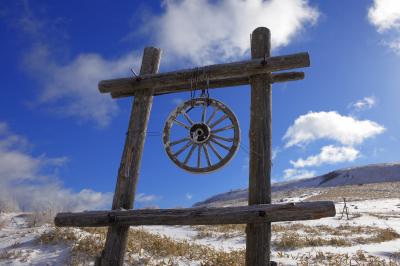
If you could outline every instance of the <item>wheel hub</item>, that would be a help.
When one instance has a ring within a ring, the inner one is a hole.
[[[190,129],[190,137],[192,141],[198,144],[201,144],[205,142],[209,139],[210,135],[210,129],[206,124],[202,123],[198,123],[193,125],[192,126]]]

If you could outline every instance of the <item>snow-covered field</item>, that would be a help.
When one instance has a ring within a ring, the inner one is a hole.
[[[0,213],[0,265],[64,265],[60,263],[68,258],[70,251],[69,245],[61,242],[56,245],[41,245],[36,239],[44,232],[53,226],[47,224],[39,227],[33,227],[29,225],[26,213]]]
[[[349,220],[344,216],[340,219],[343,208],[343,202],[336,202],[337,217],[309,221],[278,223],[273,225],[272,248],[272,259],[284,265],[400,265],[400,198],[385,198],[371,200],[351,201],[347,203],[349,210]],[[181,255],[179,249],[190,248],[199,250],[203,248],[213,256],[219,252],[225,252],[223,256],[233,251],[240,251],[237,258],[242,258],[245,242],[244,226],[220,227],[192,226],[145,226],[131,229],[136,232],[142,231],[151,234],[145,235],[147,243],[142,239],[135,239],[141,246],[135,254],[135,247],[131,249],[134,254],[130,254],[126,264],[139,265],[159,265],[162,261],[166,265],[201,265],[202,255],[185,256],[186,250]],[[93,255],[89,248],[82,248],[82,243],[78,241],[84,237],[95,235],[93,231],[88,232],[77,229],[73,229],[67,232],[78,235],[71,240],[64,240],[58,236],[57,241],[45,241],[40,236],[55,229],[50,225],[32,226],[28,224],[27,214],[21,213],[0,213],[0,265],[60,265],[77,264],[88,265],[93,264]],[[82,260],[71,261],[72,250],[78,245],[83,252],[91,253]],[[296,196],[283,201],[294,201],[305,200],[306,196]],[[171,247],[162,247],[164,241],[169,246],[174,242],[179,243],[172,251]],[[224,265],[223,262],[212,261],[205,265]],[[161,235],[169,238],[156,238],[148,240],[151,235]],[[240,260],[235,263],[225,265],[240,265]],[[103,241],[105,237],[97,237],[96,240]],[[315,192],[309,194],[308,197],[315,196]],[[63,235],[64,230],[57,233]],[[141,233],[135,236],[143,237]],[[157,252],[150,250],[156,248]]]

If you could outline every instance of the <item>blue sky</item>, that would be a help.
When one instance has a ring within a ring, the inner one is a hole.
[[[274,156],[272,174],[274,182],[322,174],[335,169],[366,164],[398,161],[400,97],[400,5],[396,0],[352,1],[261,0],[247,1],[205,1],[163,1],[1,1],[0,6],[0,76],[2,81],[0,107],[0,199],[14,207],[25,208],[39,208],[49,203],[54,207],[74,210],[109,207],[112,198],[131,106],[131,99],[112,100],[109,96],[100,94],[97,89],[97,82],[102,79],[131,76],[130,67],[139,71],[143,47],[156,46],[163,50],[160,71],[165,71],[214,63],[235,61],[249,58],[249,34],[258,26],[270,27],[272,34],[273,56],[308,51],[311,58],[311,67],[305,70],[306,80],[273,85],[273,142]],[[220,192],[246,187],[248,183],[248,167],[249,87],[242,87],[209,91],[211,96],[226,103],[238,117],[242,132],[242,147],[229,165],[214,173],[205,175],[192,175],[176,167],[165,154],[160,136],[149,136],[146,141],[137,193],[137,207],[153,206],[166,207],[187,206]],[[160,132],[169,113],[180,102],[190,98],[189,92],[155,97],[148,130]]]

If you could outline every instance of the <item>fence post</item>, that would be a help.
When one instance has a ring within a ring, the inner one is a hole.
[[[271,203],[271,188],[270,184],[271,160],[271,81],[271,74],[250,76],[251,92],[251,106],[249,139],[250,143],[249,180],[249,205]],[[246,231],[246,266],[261,266],[270,265],[271,222],[263,224],[247,224]],[[252,32],[251,39],[251,53],[252,59],[266,58],[270,57],[270,30],[264,27],[259,27]]]

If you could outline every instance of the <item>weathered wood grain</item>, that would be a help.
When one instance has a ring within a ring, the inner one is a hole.
[[[217,208],[197,208],[175,209],[155,209],[99,211],[93,211],[74,213],[59,213],[54,219],[56,226],[69,227],[67,226],[90,227],[117,225],[204,225],[227,224],[242,224],[251,222],[253,224],[262,224],[268,222],[273,222],[317,219],[335,216],[336,213],[334,203],[329,201],[321,201],[317,202],[306,202],[282,204],[266,204],[246,206]]]
[[[151,88],[146,90],[142,90],[136,94],[134,99],[122,157],[118,173],[117,182],[114,195],[112,209],[121,209],[119,208],[129,209],[133,208],[134,197],[138,180],[141,158],[145,140],[148,122],[153,101],[153,96],[154,92]],[[105,246],[101,258],[97,260],[97,264],[104,265],[122,265],[125,252],[126,242],[128,234],[129,226],[124,226],[117,225],[109,227]],[[161,50],[153,47],[146,47],[144,51],[140,73],[142,75],[157,73],[159,68]]]
[[[250,77],[251,91],[250,123],[249,138],[250,150],[249,154],[250,158],[249,163],[249,205],[271,203],[271,133],[272,135],[271,124],[271,77],[269,73]],[[270,266],[271,222],[259,224],[248,223],[246,229],[246,265],[251,266]],[[253,59],[262,58],[270,58],[270,50],[271,46],[269,29],[261,27],[254,30],[251,36],[251,54]]]
[[[189,69],[150,75],[140,75],[140,79],[134,78],[123,78],[100,81],[98,87],[100,92],[104,93],[123,92],[132,92],[136,90],[152,88],[155,89],[162,87],[170,87],[182,85],[190,86],[196,77],[200,80],[206,80],[207,78],[211,81],[215,81],[234,78],[245,77],[253,75],[271,73],[269,72],[287,70],[297,68],[308,67],[310,64],[308,53],[299,53],[297,54],[265,58],[257,58],[252,60],[225,64],[219,64]]]
[[[250,81],[249,82],[249,77],[239,77],[237,78],[233,78],[217,80],[213,80],[209,82],[208,89],[223,88],[232,87],[237,86],[248,85]],[[272,83],[292,81],[300,80],[304,79],[304,72],[286,72],[282,73],[275,73],[271,74]],[[194,88],[189,85],[191,84],[184,84],[182,85],[173,86],[167,87],[159,87],[154,90],[154,96],[182,92],[189,91]],[[111,93],[112,98],[118,98],[134,96],[136,91],[128,88],[125,90]],[[202,81],[197,84],[196,88],[199,89],[207,88],[207,85],[205,81]]]

